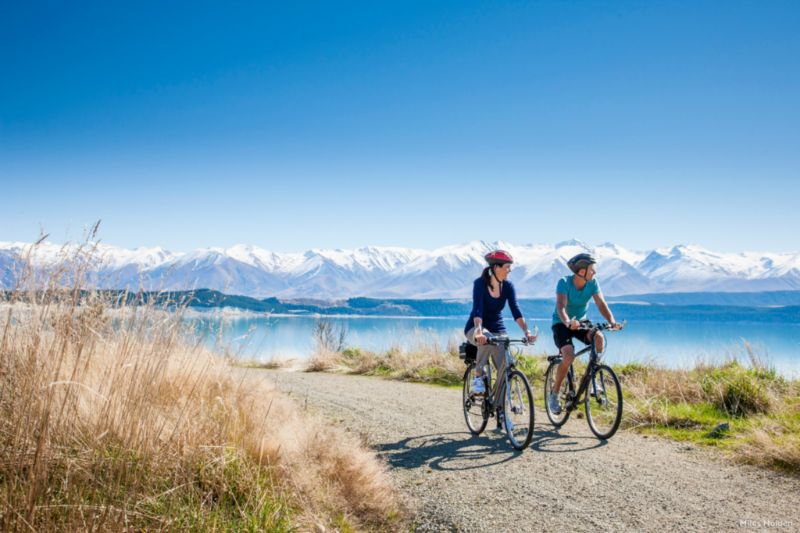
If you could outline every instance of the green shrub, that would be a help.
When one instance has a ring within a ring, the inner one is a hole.
[[[768,413],[770,409],[770,402],[769,385],[774,382],[780,381],[774,371],[770,371],[763,368],[745,368],[735,360],[721,366],[709,369],[700,369],[703,375],[701,385],[703,391],[712,402],[719,408],[732,416],[747,416],[755,414]]]
[[[721,397],[721,406],[727,412],[734,416],[747,416],[751,414],[768,413],[770,406],[769,397],[766,388],[762,382],[748,373],[743,372],[737,374],[725,384],[724,391]]]
[[[450,386],[462,384],[462,376],[454,374],[446,369],[439,367],[422,367],[416,373],[417,380],[421,381]]]
[[[651,367],[645,364],[638,362],[630,362],[622,365],[614,366],[615,371],[621,380],[624,378],[647,375]]]
[[[545,369],[545,367],[542,362],[542,358],[524,355],[520,355],[517,359],[517,368],[525,374],[531,382],[537,381],[543,381]]]
[[[356,347],[346,347],[342,352],[342,356],[346,359],[350,360],[355,359],[362,357],[362,352],[360,348]]]

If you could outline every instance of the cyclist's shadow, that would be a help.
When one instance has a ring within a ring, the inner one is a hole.
[[[523,453],[512,448],[505,436],[486,435],[474,436],[467,432],[449,432],[407,437],[396,442],[378,445],[377,450],[391,467],[411,469],[427,466],[435,470],[466,470],[485,467],[510,461]]]

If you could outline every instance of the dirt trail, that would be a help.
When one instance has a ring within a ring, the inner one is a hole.
[[[629,530],[644,531],[681,530],[689,531],[800,530],[800,480],[766,470],[726,463],[719,454],[688,445],[622,431],[605,443],[598,441],[589,430],[585,420],[572,418],[560,431],[553,431],[540,404],[536,406],[536,432],[530,448],[521,453],[513,450],[503,434],[493,432],[493,419],[483,436],[472,437],[466,428],[460,408],[461,393],[457,390],[371,378],[313,373],[249,370],[247,379],[266,379],[331,420],[361,434],[389,466],[396,481],[410,499],[417,531],[584,531]]]

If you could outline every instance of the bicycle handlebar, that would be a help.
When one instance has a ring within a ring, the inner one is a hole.
[[[502,344],[506,342],[513,344],[519,344],[532,345],[536,341],[530,342],[526,339],[513,339],[503,336],[497,336],[489,338],[487,335],[487,344],[495,345]]]
[[[621,331],[625,326],[628,320],[624,320],[623,322],[617,324],[620,328],[613,328],[612,325],[606,322],[594,325],[592,329],[599,331]]]
[[[495,345],[506,344],[514,344],[533,345],[537,341],[528,341],[527,338],[517,339],[513,339],[505,335],[493,335],[487,332],[483,334],[487,337],[487,344]]]

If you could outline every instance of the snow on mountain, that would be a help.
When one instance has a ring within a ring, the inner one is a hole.
[[[794,254],[785,254],[784,256],[775,258],[769,257],[765,253],[762,261],[762,265],[781,277],[782,275],[793,274],[796,276],[800,273],[800,253],[796,253]]]
[[[407,298],[409,294],[417,294],[419,298],[466,298],[471,296],[471,280],[479,275],[483,266],[483,255],[491,248],[489,244],[477,240],[461,246],[449,246],[430,251],[419,251],[413,259],[390,272],[386,277],[374,281],[367,289],[367,293],[386,298]],[[467,285],[462,280],[468,280]]]
[[[280,254],[263,249],[252,245],[239,244],[227,249],[212,248],[210,251],[221,253],[230,257],[242,263],[268,271],[274,271],[285,265],[292,265],[300,262],[302,254]]]
[[[132,250],[101,244],[97,248],[97,256],[104,268],[122,269],[133,265],[140,269],[146,269],[156,266],[181,255],[169,252],[159,247],[151,248],[139,248]]]
[[[612,243],[603,243],[593,249],[593,253],[601,261],[608,259],[618,259],[630,265],[637,265],[648,255],[641,252],[632,251]]]
[[[799,254],[749,253],[716,253],[694,245],[679,245],[668,249],[655,250],[649,253],[644,260],[636,265],[639,271],[655,281],[655,289],[660,292],[690,291],[735,291],[792,289],[795,277],[790,274],[791,268],[782,270],[775,265],[792,265],[791,257]],[[790,275],[781,281],[782,273]]]
[[[20,257],[29,260],[31,264],[39,267],[55,265],[61,263],[67,258],[73,256],[77,246],[73,245],[59,245],[47,242],[43,242],[36,246],[29,243],[13,242],[0,242],[0,250],[12,257]]]
[[[158,290],[216,289],[227,293],[261,297],[336,299],[358,296],[393,298],[470,298],[472,282],[484,267],[483,255],[492,248],[507,249],[517,259],[510,277],[520,297],[551,297],[558,279],[570,273],[565,262],[576,253],[591,252],[598,258],[598,278],[605,293],[611,295],[663,292],[800,290],[800,253],[771,253],[767,252],[717,253],[695,245],[682,245],[648,251],[632,251],[612,243],[591,246],[576,239],[550,245],[475,241],[428,250],[393,247],[365,247],[352,250],[310,250],[303,253],[280,253],[245,244],[224,248],[199,249],[188,253],[174,253],[157,247],[130,250],[101,243],[83,250],[91,249],[92,280],[101,287]],[[77,245],[59,245],[45,242],[33,247],[29,243],[0,242],[0,287],[13,287],[27,256],[35,268],[53,268],[71,259],[78,249]]]
[[[194,252],[144,271],[141,276],[141,286],[148,290],[183,290],[205,288],[214,289],[230,294],[250,295],[258,297],[272,295],[285,289],[287,285],[284,280],[258,267],[236,259],[218,250],[211,249]]]

